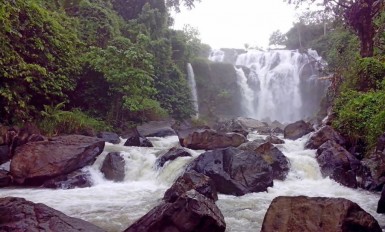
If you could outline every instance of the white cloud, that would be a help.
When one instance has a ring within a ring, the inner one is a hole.
[[[188,24],[198,29],[203,42],[208,44],[214,48],[228,47],[235,48],[243,48],[245,43],[247,43],[252,46],[256,46],[267,47],[269,38],[272,32],[279,29],[284,33],[291,28],[295,19],[295,13],[294,6],[288,4],[282,0],[203,0],[199,3],[197,2],[192,10],[183,9],[181,13],[173,14],[175,21],[174,29],[182,29],[184,25]]]

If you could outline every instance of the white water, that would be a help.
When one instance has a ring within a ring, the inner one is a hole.
[[[317,76],[313,67],[313,62],[319,58],[315,51],[309,50],[312,56],[317,57],[314,59],[310,59],[311,57],[305,54],[302,54],[296,51],[282,50],[278,50],[265,52],[255,50],[251,50],[246,53],[239,55],[236,62],[237,66],[244,66],[250,69],[250,74],[248,75],[247,88],[252,89],[255,93],[252,97],[254,103],[245,116],[269,121],[277,120],[281,122],[292,122],[304,118],[312,116],[316,113],[314,110],[319,108],[320,99],[324,94],[325,85],[320,83],[317,86],[306,84],[310,80],[317,80]],[[249,104],[250,99],[245,98],[241,103]],[[321,96],[314,96],[320,91],[321,89]],[[245,88],[245,85],[240,85],[241,90]],[[308,66],[306,72],[304,74],[304,67]],[[314,99],[314,102],[306,102],[310,99]],[[314,91],[308,88],[314,88],[319,90]]]
[[[187,64],[188,82],[189,86],[191,90],[191,95],[194,108],[194,110],[196,113],[195,117],[198,118],[199,116],[199,108],[197,91],[195,77],[192,65],[189,63]]]
[[[150,138],[155,148],[125,147],[121,144],[117,145],[107,144],[104,152],[91,167],[86,168],[91,171],[95,185],[89,188],[65,190],[29,189],[1,189],[0,197],[11,196],[22,197],[32,201],[42,203],[61,211],[70,216],[81,218],[97,225],[111,232],[122,231],[152,208],[158,204],[164,193],[183,170],[184,166],[194,158],[181,157],[172,162],[165,165],[163,169],[157,170],[154,166],[157,155],[174,146],[178,146],[178,139],[175,135],[167,138]],[[285,144],[278,146],[291,162],[291,168],[286,181],[274,181],[274,187],[269,188],[267,192],[248,194],[240,197],[228,196],[220,194],[217,203],[223,214],[227,225],[227,231],[238,232],[259,231],[266,211],[272,199],[278,196],[295,196],[300,195],[330,197],[341,197],[349,199],[359,204],[362,208],[375,217],[383,228],[385,227],[385,215],[380,215],[375,212],[380,194],[370,193],[366,191],[349,189],[340,185],[329,179],[322,178],[315,158],[315,150],[303,150],[307,136],[296,141],[286,140]],[[105,180],[99,170],[102,162],[106,154],[112,151],[121,151],[126,162],[126,176],[124,182],[116,183]],[[262,136],[251,134],[248,139],[252,140]],[[198,156],[202,151],[191,151],[194,157]]]

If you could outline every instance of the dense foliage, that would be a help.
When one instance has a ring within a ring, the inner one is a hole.
[[[180,3],[192,7],[195,1],[189,0],[180,1],[136,0],[60,0],[54,1],[16,0],[12,1],[0,0],[0,105],[0,123],[14,124],[29,121],[42,122],[47,125],[57,123],[57,118],[51,122],[45,111],[50,107],[54,108],[59,104],[61,108],[59,116],[73,120],[99,118],[107,123],[120,128],[133,123],[170,116],[179,119],[187,118],[194,114],[190,100],[190,93],[186,79],[186,65],[207,46],[201,44],[197,33],[191,28],[181,31],[176,31],[169,28],[172,21],[169,16],[168,8],[179,9]]]

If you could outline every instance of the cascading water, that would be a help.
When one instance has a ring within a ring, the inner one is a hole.
[[[191,90],[191,95],[194,108],[194,110],[196,113],[195,117],[198,118],[199,116],[199,108],[197,91],[195,77],[192,65],[189,63],[187,64],[188,82],[189,86]]]
[[[314,62],[309,55],[300,53],[296,51],[278,50],[265,52],[252,50],[246,53],[239,55],[236,62],[236,66],[243,66],[249,68],[248,83],[249,87],[255,92],[254,97],[254,104],[249,112],[253,113],[246,116],[264,120],[277,120],[281,122],[290,122],[312,116],[316,113],[315,110],[319,108],[321,98],[325,93],[326,85],[320,82],[313,67]],[[313,57],[320,58],[315,51],[310,50]],[[317,82],[316,85],[305,85],[308,81]],[[242,102],[247,102],[251,100],[246,99]],[[309,104],[308,99],[313,99]],[[313,106],[313,108],[308,107],[308,105]],[[312,90],[319,89],[316,91]],[[244,86],[239,87],[244,88]]]
[[[122,146],[124,141],[119,145],[107,144],[104,151],[93,165],[85,168],[91,172],[94,187],[65,190],[31,189],[1,189],[0,197],[11,196],[25,198],[30,201],[42,203],[61,211],[70,216],[81,218],[97,225],[109,232],[119,232],[124,230],[137,219],[145,214],[159,203],[165,191],[183,171],[185,166],[203,151],[189,150],[194,157],[180,157],[173,161],[166,163],[164,167],[160,169],[155,168],[155,162],[158,155],[179,144],[177,135],[164,138],[149,138],[155,146],[151,148]],[[274,187],[268,188],[268,192],[252,193],[239,197],[220,194],[219,199],[216,203],[224,215],[228,232],[241,232],[260,231],[264,216],[271,201],[278,196],[296,196],[300,195],[328,197],[343,197],[359,204],[362,208],[375,217],[381,226],[385,229],[385,215],[376,214],[376,207],[380,195],[361,190],[351,189],[340,185],[328,178],[322,178],[318,165],[315,159],[315,150],[304,150],[304,146],[307,136],[295,141],[285,140],[285,144],[276,145],[290,161],[291,169],[285,181],[274,181]],[[107,181],[99,170],[107,152],[120,152],[126,163],[126,176],[123,182],[119,183]],[[247,139],[252,140],[266,137],[251,133]]]

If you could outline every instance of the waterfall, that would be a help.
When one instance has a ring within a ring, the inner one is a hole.
[[[193,157],[180,157],[171,162],[167,162],[162,168],[158,169],[155,164],[157,157],[172,147],[178,146],[179,142],[177,135],[164,138],[149,137],[154,146],[150,148],[142,147],[129,147],[123,146],[124,142],[116,145],[107,143],[103,152],[92,166],[85,167],[84,169],[90,171],[94,186],[87,188],[81,188],[65,190],[55,190],[39,188],[5,188],[0,191],[0,197],[11,196],[25,198],[36,203],[42,203],[54,208],[70,216],[80,218],[97,225],[110,232],[122,231],[158,204],[164,193],[184,170],[185,166],[189,163],[203,151],[189,150]],[[239,232],[260,231],[264,216],[272,200],[278,196],[295,196],[302,195],[314,197],[340,197],[348,199],[356,203],[369,213],[375,217],[381,226],[385,227],[385,215],[376,214],[376,209],[379,195],[362,190],[347,188],[328,178],[323,178],[315,158],[316,150],[304,150],[304,145],[310,135],[296,140],[285,140],[285,144],[276,145],[290,161],[291,166],[286,180],[282,181],[274,180],[274,186],[269,188],[266,192],[252,193],[239,197],[219,194],[219,199],[216,203],[224,216],[228,232]],[[123,182],[118,183],[106,180],[100,170],[102,162],[108,152],[119,152],[126,162],[125,177]],[[250,133],[248,140],[265,139],[266,136]]]
[[[255,94],[247,82],[248,82],[247,78],[242,68],[238,67],[240,68],[236,68],[237,82],[238,85],[240,86],[242,98],[243,98],[242,107],[243,114],[248,117],[252,117],[255,113],[255,108],[253,103],[255,98]]]
[[[245,88],[252,89],[255,93],[253,96],[255,104],[251,105],[252,109],[248,110],[254,114],[246,116],[269,121],[277,120],[281,122],[291,122],[313,116],[319,107],[320,100],[325,93],[326,85],[320,82],[313,64],[316,63],[306,54],[302,54],[296,51],[282,50],[278,50],[265,52],[261,51],[251,50],[246,53],[239,55],[235,65],[246,67],[250,70],[248,77],[248,86],[240,85],[240,88],[245,90]],[[317,59],[320,58],[315,51],[311,50],[311,54]],[[242,104],[249,104],[250,99],[243,99]],[[313,84],[305,84],[310,82]]]
[[[189,63],[187,64],[188,82],[189,86],[191,90],[191,95],[194,108],[194,110],[196,113],[195,117],[198,118],[199,116],[199,108],[197,91],[195,77],[193,70],[193,68],[191,64]]]

